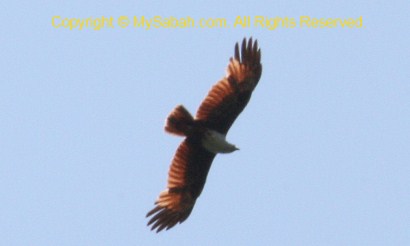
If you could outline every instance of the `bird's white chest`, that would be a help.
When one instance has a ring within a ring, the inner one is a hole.
[[[208,130],[204,135],[203,139],[202,140],[202,145],[209,151],[216,154],[219,153],[230,153],[239,149],[235,147],[235,146],[226,141],[225,136],[226,138],[226,136],[216,131],[212,130]]]

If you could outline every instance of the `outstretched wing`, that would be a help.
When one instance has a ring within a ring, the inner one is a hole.
[[[196,200],[202,191],[212,162],[216,154],[206,151],[197,140],[188,137],[179,146],[173,159],[169,172],[167,189],[160,193],[159,197],[155,203],[156,207],[149,212],[146,216],[153,216],[147,224],[152,225],[151,230],[155,230],[158,232],[164,229],[169,229],[187,219],[193,208]]]
[[[260,78],[262,70],[260,50],[256,40],[253,44],[251,37],[247,43],[245,38],[242,43],[241,51],[240,52],[238,42],[235,46],[235,53],[234,58],[230,58],[230,62],[227,69],[227,75],[215,85],[212,88],[198,109],[196,116],[196,120],[200,121],[207,127],[216,130],[221,133],[226,134],[229,129],[237,117],[247,105],[252,93]]]

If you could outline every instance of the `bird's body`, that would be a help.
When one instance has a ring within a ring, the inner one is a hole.
[[[227,71],[227,75],[212,88],[200,106],[195,118],[181,105],[176,107],[166,119],[165,130],[169,133],[186,137],[178,148],[172,162],[169,173],[167,189],[162,192],[155,203],[156,207],[148,213],[146,217],[153,216],[148,223],[152,228],[158,232],[164,229],[168,229],[187,219],[191,212],[197,199],[203,190],[210,167],[215,156],[219,153],[231,153],[239,148],[226,141],[226,134],[237,117],[249,102],[251,95],[259,80],[262,72],[261,57],[257,42],[253,43],[251,38],[247,43],[244,38],[240,53],[238,43],[235,47],[235,57],[231,58]]]

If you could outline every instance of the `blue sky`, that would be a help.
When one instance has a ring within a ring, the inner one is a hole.
[[[0,38],[2,46],[0,97],[0,245],[330,245],[410,245],[410,239],[410,95],[408,1],[383,2],[379,1],[320,1],[302,2],[293,0],[273,3],[266,1],[255,2],[221,1],[193,4],[189,1],[150,3],[135,1],[68,1],[63,3],[40,1],[27,3],[11,2],[3,6]],[[232,154],[216,156],[204,190],[188,220],[168,231],[157,234],[148,229],[145,216],[161,190],[165,188],[169,163],[181,139],[163,132],[164,117],[178,104],[184,104],[193,114],[211,86],[223,76],[235,43],[250,35],[258,40],[262,51],[263,74],[250,102],[228,133],[228,140],[242,149]],[[238,16],[290,17],[296,20],[305,15],[320,18],[363,18],[363,28],[281,28],[270,30],[253,26],[249,28],[196,28],[172,29],[104,28],[100,31],[54,28],[50,22],[56,14],[64,18],[156,16],[168,17],[225,18],[230,24]]]

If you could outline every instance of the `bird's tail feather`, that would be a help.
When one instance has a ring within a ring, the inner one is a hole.
[[[193,126],[194,120],[192,116],[187,110],[184,106],[180,105],[173,110],[167,118],[166,120],[165,129],[166,132],[180,136],[187,136],[191,131]]]

